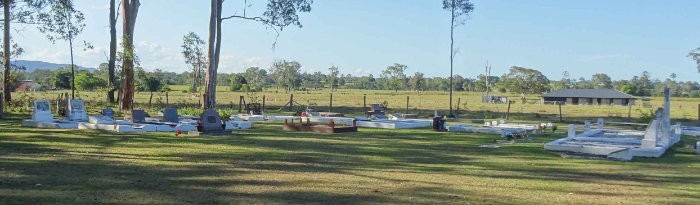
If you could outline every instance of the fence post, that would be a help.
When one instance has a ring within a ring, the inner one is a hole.
[[[366,94],[363,94],[363,112],[366,113],[367,113],[366,98]],[[700,112],[699,110],[699,114],[700,116]],[[700,104],[699,107],[700,109]]]
[[[333,95],[331,92],[330,97],[329,112],[332,112],[333,102]]]
[[[458,98],[457,107],[457,112],[458,114],[460,110],[461,98]]]
[[[266,97],[267,96],[263,95],[262,100],[262,107],[261,109],[262,113],[265,113],[266,99]]]
[[[561,104],[562,104],[561,102],[557,102],[557,103],[559,107],[560,122],[563,122],[562,109]]]
[[[404,113],[408,114],[409,112],[409,106],[410,96],[406,96],[406,112]]]
[[[169,104],[169,92],[165,92],[166,100],[166,107],[167,107],[171,106]]]
[[[290,94],[290,97],[288,110],[291,111],[292,111],[293,107],[293,94]]]
[[[509,119],[509,115],[511,106],[511,103],[514,101],[508,100],[508,104],[507,108],[506,119],[507,120]]]

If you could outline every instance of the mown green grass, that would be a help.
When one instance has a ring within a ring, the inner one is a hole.
[[[544,143],[563,136],[556,134],[537,135],[532,142],[505,145],[498,149],[478,148],[483,144],[490,144],[498,137],[494,135],[432,132],[426,129],[397,130],[361,129],[358,133],[330,134],[283,132],[279,123],[256,123],[254,129],[238,131],[232,135],[182,138],[169,134],[118,134],[98,131],[35,129],[19,127],[19,120],[27,115],[11,115],[0,121],[0,204],[308,204],[602,204],[700,204],[700,159],[687,144],[694,143],[695,138],[687,137],[660,159],[636,159],[631,162],[621,162],[563,158],[542,148]]]

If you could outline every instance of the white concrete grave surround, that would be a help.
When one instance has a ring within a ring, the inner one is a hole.
[[[550,142],[545,144],[544,148],[548,150],[569,152],[602,156],[612,159],[627,161],[632,160],[633,157],[661,157],[669,147],[680,141],[680,137],[682,130],[680,124],[670,125],[670,93],[668,87],[664,91],[664,106],[655,112],[655,119],[651,121],[645,131],[623,130],[618,130],[604,129],[604,120],[600,117],[596,123],[598,129],[585,131],[580,134],[575,134],[576,125],[569,125],[569,131],[567,137]]]

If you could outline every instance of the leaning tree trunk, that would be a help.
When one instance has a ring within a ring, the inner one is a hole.
[[[211,9],[209,30],[208,47],[208,66],[206,74],[205,84],[205,91],[203,97],[202,105],[202,109],[215,108],[217,76],[218,63],[217,46],[221,44],[216,42],[220,37],[217,38],[218,31],[220,27],[219,19],[220,13],[219,11],[221,8],[220,0],[211,0]]]
[[[71,62],[71,98],[74,99],[75,97],[75,67],[73,53],[73,42],[72,37],[69,37],[70,54]]]
[[[3,90],[4,98],[5,102],[11,102],[10,77],[10,5],[10,0],[3,0],[4,24],[3,53],[4,51],[3,60]]]
[[[114,94],[117,89],[115,73],[115,69],[116,65],[115,65],[117,45],[116,32],[116,23],[117,19],[116,15],[115,0],[110,0],[110,13],[109,17],[110,25],[110,45],[108,67],[108,84],[109,90],[107,94],[107,98],[110,103],[115,103],[115,98]]]
[[[139,0],[122,0],[123,29],[123,44],[124,48],[123,71],[124,78],[121,88],[123,90],[121,100],[121,108],[124,110],[133,110],[134,82],[134,59],[133,38],[134,28],[139,6],[140,5]]]

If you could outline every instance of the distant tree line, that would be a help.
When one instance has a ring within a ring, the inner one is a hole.
[[[273,63],[269,68],[251,67],[240,73],[218,73],[217,80],[219,85],[228,87],[234,91],[258,92],[270,88],[283,89],[287,92],[294,91],[348,89],[410,91],[449,91],[449,77],[427,77],[424,73],[418,72],[407,74],[408,66],[397,63],[388,66],[377,76],[372,75],[354,76],[350,74],[341,74],[337,66],[331,66],[327,72],[303,72],[301,62],[282,60]],[[613,80],[607,74],[597,73],[588,78],[572,78],[564,71],[560,80],[551,80],[536,69],[514,66],[508,72],[499,76],[487,76],[483,74],[473,77],[464,77],[458,74],[453,76],[454,91],[486,92],[488,88],[494,95],[505,94],[539,94],[560,89],[616,89],[635,96],[662,96],[664,86],[670,87],[674,97],[700,97],[700,83],[692,81],[678,81],[675,73],[663,79],[653,78],[649,72],[644,71],[630,79]],[[158,69],[147,71],[139,65],[134,68],[135,76],[135,87],[137,91],[157,91],[161,89],[167,90],[169,85],[185,85],[192,86],[194,82],[203,82],[203,76],[189,71],[178,73]],[[70,66],[53,71],[43,69],[17,73],[15,79],[29,79],[39,83],[46,89],[70,89]],[[93,73],[86,70],[76,71],[75,85],[78,90],[89,91],[107,87],[109,72],[107,63],[102,63]],[[158,90],[148,89],[148,81],[158,81],[161,85]],[[203,92],[202,86],[195,92]]]

